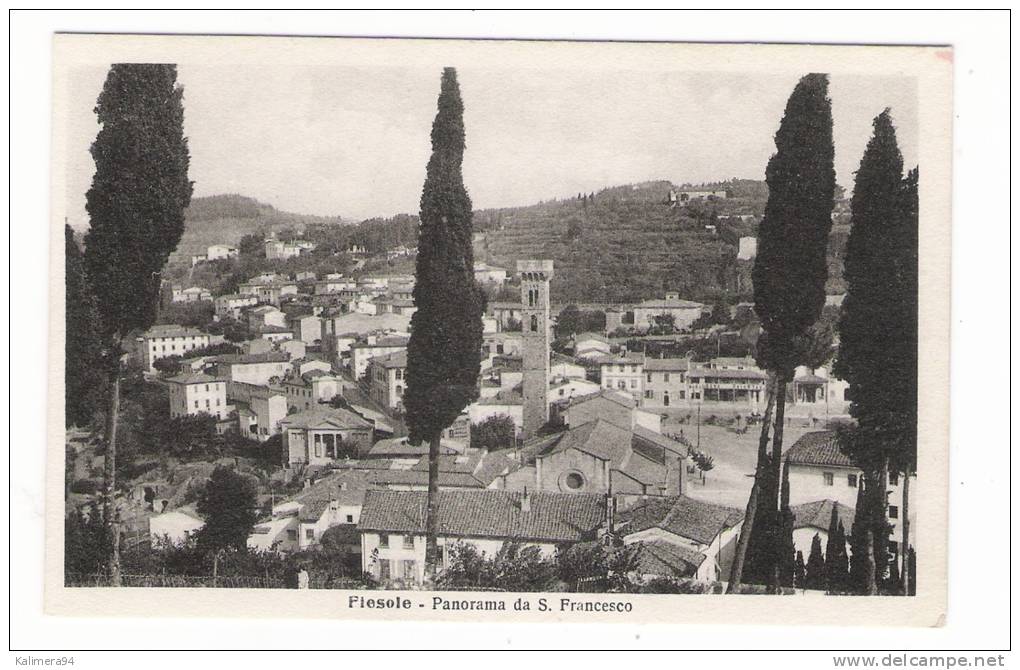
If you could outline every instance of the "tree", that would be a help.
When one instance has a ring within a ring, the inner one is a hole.
[[[247,541],[257,520],[256,488],[251,479],[243,476],[224,466],[218,466],[210,477],[197,504],[196,509],[205,519],[205,525],[196,533],[198,546],[205,554],[227,549],[246,551]]]
[[[794,587],[803,589],[807,588],[806,581],[807,570],[802,552],[799,549],[796,553],[794,568]]]
[[[805,573],[805,585],[807,589],[822,590],[825,588],[826,576],[826,571],[825,560],[822,553],[820,536],[816,533],[813,538]]]
[[[749,532],[750,571],[753,578],[777,587],[781,520],[779,506],[786,386],[804,357],[809,331],[819,317],[825,300],[825,284],[828,272],[826,251],[834,201],[835,178],[831,102],[827,96],[828,75],[813,73],[802,77],[791,95],[775,139],[777,149],[765,169],[769,194],[758,235],[758,251],[752,271],[755,308],[763,329],[755,350],[759,366],[769,371],[774,378],[775,418],[771,457],[765,452],[772,416],[763,420],[758,462],[752,496],[758,488],[755,506],[748,505],[744,526]],[[742,565],[743,555],[735,557]]]
[[[431,134],[433,152],[427,166],[422,196],[415,286],[413,295],[417,310],[412,317],[408,354],[407,385],[404,402],[410,439],[414,444],[429,441],[429,470],[426,518],[426,576],[434,577],[438,554],[436,535],[438,493],[438,469],[441,434],[477,396],[477,380],[480,370],[483,295],[475,280],[472,241],[472,206],[463,182],[462,167],[465,139],[463,108],[455,69],[447,67],[443,72],[437,112]]]
[[[861,554],[874,559],[874,565],[863,574],[862,592],[876,595],[887,565],[887,524],[885,516],[887,478],[890,469],[903,473],[906,479],[916,466],[917,374],[917,172],[903,178],[903,165],[890,112],[887,108],[873,121],[873,133],[860,162],[851,203],[851,231],[847,242],[844,270],[847,292],[838,326],[840,343],[834,373],[848,382],[852,400],[849,413],[856,419],[856,428],[841,435],[841,448],[863,472],[865,510],[858,509],[858,514],[871,521],[860,529]]]
[[[556,583],[557,566],[554,562],[543,557],[538,546],[526,546],[513,542],[505,542],[495,555],[490,557],[470,543],[458,543],[446,546],[449,553],[449,565],[438,577],[439,588],[459,587],[491,588],[509,591],[534,592],[549,591]]]
[[[516,429],[512,417],[500,414],[488,417],[480,423],[471,425],[471,447],[478,449],[498,450],[513,447],[515,443]]]
[[[65,425],[90,425],[101,411],[104,377],[94,372],[102,366],[102,344],[97,327],[96,301],[84,267],[83,256],[70,227],[65,226]]]
[[[117,423],[123,342],[130,332],[151,326],[155,318],[163,267],[180,240],[184,226],[184,215],[192,194],[192,184],[188,179],[189,153],[183,130],[182,89],[177,85],[175,64],[114,64],[109,71],[95,109],[101,128],[90,150],[97,168],[85,200],[90,219],[90,229],[85,239],[84,264],[96,295],[99,329],[105,345],[105,367],[109,382],[109,408],[107,413],[105,467],[104,516],[114,535],[109,566],[113,585],[120,585],[118,526],[114,506]]]
[[[69,513],[64,520],[64,562],[65,580],[76,574],[88,575],[98,573],[106,569],[110,554],[108,545],[110,541],[109,529],[102,517],[102,509],[97,507],[86,514],[79,510]]]
[[[825,587],[831,593],[839,593],[847,590],[848,582],[848,558],[846,550],[846,535],[842,520],[838,519],[837,509],[834,505],[830,523],[825,555]]]

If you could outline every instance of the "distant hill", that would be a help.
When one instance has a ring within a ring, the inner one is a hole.
[[[219,243],[236,244],[245,234],[278,232],[286,228],[302,230],[308,225],[319,224],[339,225],[346,223],[341,217],[324,217],[299,214],[283,211],[250,197],[236,194],[226,194],[193,198],[186,213],[185,230],[175,256],[177,260],[190,259],[191,255],[204,253],[208,246]]]

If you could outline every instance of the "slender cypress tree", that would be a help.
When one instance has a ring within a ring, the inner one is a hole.
[[[813,538],[808,560],[806,567],[805,580],[806,588],[814,590],[821,590],[825,589],[826,579],[826,571],[825,560],[822,552],[820,536],[816,533]]]
[[[794,587],[802,589],[807,588],[806,583],[806,566],[802,552],[797,549],[794,567]]]
[[[826,587],[829,592],[836,593],[846,592],[848,585],[848,572],[849,568],[847,550],[847,539],[845,529],[840,519],[835,525],[835,532],[830,532],[827,544],[825,560],[826,566]],[[836,514],[834,507],[833,515],[835,518]]]
[[[887,568],[886,484],[890,468],[903,472],[912,471],[916,457],[917,340],[916,207],[911,201],[911,180],[903,180],[903,163],[889,109],[885,110],[874,119],[873,132],[857,173],[851,208],[851,227],[844,266],[847,291],[839,324],[840,346],[834,372],[849,383],[852,401],[849,413],[856,419],[856,428],[841,439],[841,447],[864,473],[865,494],[863,503],[867,508],[856,511],[870,520],[867,528],[862,528],[862,553],[874,560],[874,567],[864,574],[863,593],[875,594]],[[912,195],[916,199],[916,180]]]
[[[90,229],[85,239],[84,265],[97,299],[98,324],[105,346],[105,366],[109,384],[109,405],[107,409],[104,500],[104,518],[111,524],[112,546],[109,568],[113,585],[119,585],[118,524],[114,505],[119,387],[124,338],[134,331],[148,328],[154,322],[163,266],[180,240],[184,226],[184,215],[191,198],[192,184],[188,179],[189,153],[183,130],[182,90],[176,83],[176,66],[167,64],[116,64],[111,67],[95,108],[101,128],[90,150],[97,168],[85,200],[90,218]]]
[[[465,142],[463,107],[455,69],[447,67],[443,72],[437,112],[431,133],[433,153],[429,161],[421,199],[420,228],[416,266],[416,282],[413,294],[417,310],[412,317],[408,356],[407,385],[404,401],[411,440],[416,443],[429,441],[428,503],[426,513],[426,575],[434,577],[438,553],[436,538],[438,511],[438,465],[441,434],[476,397],[482,339],[482,292],[474,280],[473,265],[471,202],[463,182],[462,165]]]
[[[97,329],[98,319],[96,309],[96,301],[85,271],[82,252],[75,239],[71,228],[65,224],[65,425],[85,426],[91,423],[101,411],[104,377],[94,373],[101,365],[102,344]]]
[[[756,473],[757,495],[756,510],[749,505],[744,525],[750,528],[748,577],[775,585],[778,581],[782,517],[779,506],[786,386],[810,349],[812,329],[824,306],[827,271],[826,253],[835,193],[835,181],[831,102],[828,97],[828,76],[816,73],[802,77],[791,95],[775,139],[777,150],[768,163],[766,177],[769,195],[758,235],[758,251],[752,272],[756,312],[761,320],[762,334],[757,343],[757,364],[774,374],[775,418],[771,453],[765,466],[760,462]],[[761,443],[767,443],[771,420],[763,421]]]

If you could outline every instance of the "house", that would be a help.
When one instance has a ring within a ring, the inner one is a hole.
[[[274,306],[268,305],[262,305],[248,310],[246,314],[249,327],[257,331],[269,326],[272,326],[286,330],[286,314]]]
[[[608,339],[601,335],[596,333],[582,333],[574,335],[574,341],[573,346],[575,358],[594,360],[611,355],[611,348]]]
[[[645,361],[644,354],[624,351],[619,354],[602,357],[596,360],[600,369],[601,386],[605,389],[612,389],[629,393],[635,400],[642,398],[644,382],[643,370]]]
[[[312,315],[305,314],[286,318],[287,327],[291,329],[294,334],[295,339],[301,340],[307,344],[314,344],[322,339],[322,323],[320,318]]]
[[[794,517],[793,536],[795,550],[802,552],[805,564],[810,554],[813,537],[817,534],[820,538],[823,557],[827,547],[829,529],[833,510],[837,512],[837,519],[842,522],[849,541],[849,536],[854,519],[855,509],[833,500],[818,500],[791,506],[790,510]]]
[[[624,552],[630,553],[633,568],[629,574],[642,580],[690,578],[707,580],[706,571],[701,571],[702,566],[706,564],[706,555],[683,544],[674,543],[663,540],[651,540],[649,541],[636,541],[621,547],[614,548],[609,554],[612,562],[614,555]]]
[[[285,327],[273,325],[268,325],[259,328],[260,338],[267,340],[275,345],[278,345],[287,341],[293,340],[294,335],[292,331]],[[300,355],[304,354],[303,348]],[[305,345],[301,342],[302,347]]]
[[[206,256],[209,261],[236,257],[240,254],[238,248],[229,245],[221,244],[208,246]]]
[[[288,408],[287,397],[283,389],[277,386],[258,385],[242,382],[228,382],[227,387],[227,397],[237,408],[239,433],[245,438],[263,442],[280,432],[280,422],[287,416]]]
[[[322,317],[322,349],[338,363],[341,357],[358,338],[366,338],[373,333],[387,333],[393,335],[401,334],[405,336],[410,332],[410,316],[398,314],[385,314],[374,316],[352,313]]]
[[[272,549],[282,553],[307,550],[319,544],[325,531],[338,526],[343,528],[351,538],[350,547],[354,553],[360,552],[360,542],[357,537],[356,525],[360,519],[363,504],[368,485],[363,473],[351,470],[345,470],[327,476],[316,481],[290,499],[273,507],[270,518],[256,525],[248,541],[248,547],[255,549]]]
[[[692,400],[707,402],[732,402],[745,404],[754,411],[764,402],[767,375],[759,369],[751,358],[735,358],[719,357],[710,360],[707,364],[692,364],[688,371],[688,397]]]
[[[189,539],[204,526],[204,522],[191,506],[169,511],[150,517],[148,521],[150,541],[154,544],[159,541],[168,542],[174,544],[181,544]]]
[[[210,335],[192,327],[168,324],[153,326],[138,338],[143,358],[142,362],[144,369],[151,373],[155,372],[154,364],[156,360],[170,356],[178,356],[183,357],[191,351],[208,347],[210,343]]]
[[[686,377],[690,364],[689,358],[646,358],[644,362],[645,381],[641,401],[642,407],[666,408],[686,399],[688,390]]]
[[[676,190],[671,189],[669,199],[671,203],[681,203],[698,200],[726,199],[728,193],[724,190],[702,190],[684,189]]]
[[[739,237],[737,260],[750,261],[756,257],[757,251],[757,237]]]
[[[396,409],[402,406],[402,399],[406,383],[407,351],[406,349],[370,359],[368,368],[369,386],[369,394],[374,401],[387,408]]]
[[[287,353],[290,357],[291,361],[302,359],[306,356],[308,345],[304,342],[300,340],[289,338],[277,341],[276,346],[277,350]],[[264,332],[263,337],[267,336]]]
[[[615,515],[613,532],[627,545],[635,543],[663,543],[705,556],[693,574],[696,579],[708,581],[718,580],[728,576],[744,515],[742,510],[707,503],[683,495],[645,499]]]
[[[560,377],[551,379],[548,395],[550,402],[554,402],[581,397],[585,397],[600,391],[600,387],[597,383],[581,378],[574,378]]]
[[[286,279],[274,278],[270,279],[259,277],[240,284],[237,293],[256,296],[260,304],[269,304],[279,306],[283,296],[298,294],[298,283]]]
[[[312,370],[300,375],[288,375],[281,383],[287,397],[289,411],[304,411],[317,407],[321,403],[327,403],[340,393],[343,385],[341,380],[330,372],[319,370]]]
[[[255,306],[259,304],[258,297],[253,294],[229,294],[218,296],[214,300],[214,305],[215,315],[217,319],[228,318],[239,320],[244,309]]]
[[[266,259],[283,259],[292,258],[315,249],[316,245],[310,241],[304,240],[293,240],[289,242],[285,242],[271,237],[265,240],[264,245]]]
[[[344,456],[344,447],[348,446],[359,454],[366,453],[371,445],[373,424],[351,411],[340,408],[318,407],[287,416],[280,424],[284,435],[283,442],[284,461],[289,465],[305,464],[310,465],[327,465]]]
[[[294,358],[292,357],[290,361],[291,365],[291,370],[293,374],[301,375],[312,370],[320,370],[327,373],[332,371],[331,365],[327,362],[317,358],[303,357]]]
[[[856,508],[859,488],[862,484],[863,472],[840,450],[836,431],[813,431],[801,436],[783,456],[789,483],[790,505],[795,506],[820,500],[829,500],[851,509]],[[903,529],[902,524],[903,479],[898,473],[890,473],[887,488],[887,520],[892,528],[891,552],[897,556],[902,544]],[[916,475],[911,475],[910,495],[908,500],[912,538],[916,538]]]
[[[173,287],[171,290],[171,299],[173,303],[191,303],[212,300],[212,293],[207,289],[197,286],[193,286],[183,290],[179,287]]]
[[[448,490],[439,492],[437,525],[440,570],[449,566],[450,547],[457,542],[469,543],[489,556],[493,555],[508,541],[539,547],[543,555],[553,557],[558,545],[593,540],[605,518],[605,505],[601,496],[529,492]],[[363,568],[383,583],[421,584],[424,577],[426,492],[370,491],[366,494],[358,529],[361,540]]]
[[[226,378],[235,382],[244,382],[257,385],[268,385],[272,379],[283,379],[290,367],[288,354],[281,352],[272,352],[249,354],[230,354],[220,355],[215,358],[214,368],[216,377]]]
[[[313,292],[317,295],[325,295],[347,291],[354,291],[358,285],[353,278],[332,278],[328,277],[315,283]]]
[[[470,452],[440,455],[438,467],[438,486],[440,490],[500,488],[501,478],[518,466],[504,453],[481,450],[471,450]],[[428,486],[428,474],[429,464],[428,455],[415,458],[393,458],[386,461],[389,467],[377,467],[385,461],[377,459],[372,462],[374,466],[366,475],[373,487],[407,491],[426,491]],[[446,449],[464,449],[459,445],[453,445],[447,440]]]
[[[349,349],[351,356],[351,371],[356,379],[360,379],[367,371],[369,363],[373,358],[406,350],[409,338],[404,336],[392,336],[380,337],[368,336],[364,340],[351,345]]]
[[[171,417],[176,418],[188,415],[207,414],[224,420],[229,414],[226,391],[227,382],[200,372],[190,372],[167,379]]]
[[[706,308],[702,303],[680,299],[678,293],[667,292],[663,299],[649,299],[636,304],[633,309],[634,326],[640,329],[646,329],[658,325],[661,321],[671,319],[675,330],[689,330],[692,324],[700,318]]]
[[[595,493],[622,497],[624,501],[646,496],[675,496],[684,492],[684,463],[687,449],[678,442],[640,426],[626,428],[600,418],[546,437],[535,438],[524,445],[525,462],[535,464],[534,490],[567,493]]]
[[[475,262],[474,267],[474,274],[476,282],[481,284],[490,283],[494,283],[501,284],[506,282],[508,276],[507,269],[481,262]]]
[[[550,358],[550,378],[553,379],[563,378],[568,379],[578,379],[582,380],[586,379],[586,368],[576,362],[571,357],[553,352]]]
[[[661,434],[661,415],[639,407],[637,400],[626,392],[605,389],[589,395],[578,397],[555,405],[556,411],[565,426],[579,426],[601,418],[626,429],[633,429],[639,426],[649,431]]]
[[[834,376],[828,366],[813,369],[806,366],[798,366],[795,371],[794,377],[790,385],[790,392],[789,403],[798,405],[815,406],[819,408],[820,412],[830,413],[846,413],[848,409],[849,399],[848,395],[849,387],[848,383]]]

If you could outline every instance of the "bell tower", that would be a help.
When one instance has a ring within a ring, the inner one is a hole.
[[[516,265],[521,278],[522,319],[523,407],[523,438],[528,439],[535,436],[537,432],[549,419],[548,393],[551,336],[549,287],[553,274],[553,260],[519,260]]]

